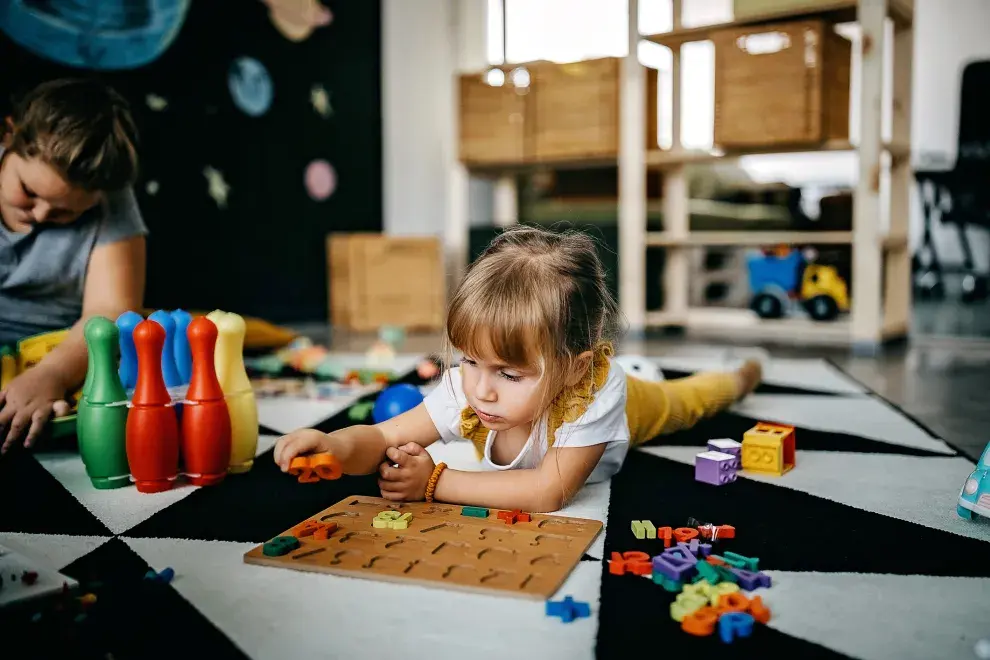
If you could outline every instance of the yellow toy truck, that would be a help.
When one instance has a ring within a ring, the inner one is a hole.
[[[774,319],[792,313],[796,305],[802,306],[812,318],[818,321],[832,321],[842,312],[849,312],[849,298],[847,285],[834,266],[808,263],[798,250],[784,249],[749,255],[747,261],[751,290],[754,294],[750,306],[761,318]]]

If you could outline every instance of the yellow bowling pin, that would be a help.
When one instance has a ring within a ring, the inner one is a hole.
[[[238,314],[215,310],[206,316],[218,327],[218,338],[215,350],[215,367],[220,386],[224,393],[231,421],[231,456],[228,473],[241,473],[249,471],[253,465],[258,439],[258,413],[256,399],[243,361],[243,349],[246,327],[244,319]]]

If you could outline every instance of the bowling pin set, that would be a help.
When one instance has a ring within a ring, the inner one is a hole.
[[[126,486],[133,480],[139,492],[150,493],[171,489],[181,473],[194,485],[215,485],[229,473],[244,473],[252,468],[258,440],[258,412],[254,395],[243,361],[243,346],[246,327],[242,316],[218,310],[194,319],[181,309],[172,312],[156,311],[146,319],[134,312],[126,312],[114,322],[105,317],[90,318],[84,329],[89,359],[76,425],[80,453],[93,486],[101,490]]]

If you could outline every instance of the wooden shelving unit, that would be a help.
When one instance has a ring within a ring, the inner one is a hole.
[[[813,14],[835,22],[857,21],[869,47],[864,49],[859,84],[859,143],[827,142],[812,150],[802,146],[799,151],[855,151],[859,161],[851,232],[690,232],[684,166],[689,163],[706,161],[706,154],[682,151],[679,146],[680,102],[680,45],[709,38],[713,30],[727,25],[681,29],[679,0],[674,0],[674,29],[669,33],[645,38],[673,48],[673,147],[662,155],[650,154],[646,159],[649,164],[665,165],[665,231],[655,235],[630,222],[619,229],[625,233],[620,250],[637,244],[664,245],[669,251],[664,275],[665,309],[655,313],[641,313],[643,273],[623,272],[625,298],[620,300],[625,314],[645,327],[684,327],[689,333],[732,337],[743,340],[797,341],[811,343],[872,346],[908,334],[910,309],[910,261],[907,234],[911,174],[909,168],[913,5],[905,0],[854,0],[834,3],[829,9]],[[815,322],[801,317],[764,321],[748,310],[688,308],[689,265],[687,250],[700,245],[759,245],[802,242],[851,245],[853,275],[850,314],[834,322]],[[894,21],[892,134],[889,145],[882,142],[883,61],[885,22],[888,17]],[[884,160],[890,164],[889,227],[882,230],[879,173]],[[732,24],[751,25],[809,17],[807,12],[760,17]],[[621,153],[619,169],[635,169],[642,157],[637,153]],[[619,207],[636,203],[620,194]],[[638,81],[627,80],[627,85],[638,86]],[[730,154],[712,154],[713,159]]]
[[[619,302],[632,332],[661,327],[683,327],[688,334],[751,341],[774,341],[871,347],[908,334],[911,302],[910,257],[908,246],[909,198],[913,180],[909,165],[913,31],[913,0],[836,0],[813,11],[780,12],[716,25],[682,28],[680,0],[673,0],[673,31],[657,35],[641,35],[638,30],[638,0],[629,0],[628,51],[621,68],[618,158],[560,163],[561,167],[585,167],[617,163],[619,174]],[[689,150],[681,148],[681,74],[680,47],[687,42],[708,40],[715,30],[733,26],[752,26],[809,18],[821,18],[832,23],[857,21],[864,45],[858,82],[859,136],[855,145],[846,140],[742,150]],[[852,231],[692,231],[689,226],[687,166],[749,155],[824,151],[854,152],[858,160]],[[689,250],[704,246],[755,246],[806,243],[850,246],[852,250],[851,310],[837,321],[817,322],[801,317],[764,321],[748,310],[689,307]],[[665,150],[646,148],[646,76],[637,56],[639,42],[645,39],[672,48],[672,148]],[[516,195],[513,173],[533,165],[508,164],[473,168],[477,173],[496,178],[495,217],[498,225],[512,224],[517,218]],[[665,248],[664,310],[646,311],[646,247]],[[663,232],[649,232],[646,228],[646,172],[663,170]],[[892,99],[884,99],[884,54],[888,18],[893,25],[893,60]],[[454,246],[465,241],[457,232],[467,232],[466,204],[459,204],[464,216],[449,224]],[[893,105],[890,140],[882,140],[883,101]],[[885,228],[880,214],[884,205],[890,220]],[[890,178],[882,193],[881,172]],[[453,177],[466,187],[466,175]]]

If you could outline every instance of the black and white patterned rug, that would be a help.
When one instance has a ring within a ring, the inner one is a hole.
[[[567,623],[545,615],[543,603],[247,565],[241,560],[245,551],[350,494],[378,495],[373,477],[346,477],[338,481],[304,485],[278,471],[270,456],[277,435],[305,425],[329,431],[349,424],[342,403],[271,398],[258,404],[262,436],[254,470],[209,488],[183,487],[156,495],[140,495],[132,488],[101,492],[91,488],[78,454],[67,450],[20,453],[0,460],[0,545],[31,554],[77,580],[99,598],[81,622],[67,626],[54,615],[0,609],[1,648],[28,650],[9,657],[105,657],[392,658],[615,658],[683,652],[747,657],[784,650],[798,657],[911,658],[972,658],[974,643],[990,634],[990,523],[958,519],[954,502],[974,463],[826,361],[774,359],[767,364],[765,385],[732,411],[630,453],[624,468],[611,482],[585,488],[561,514],[601,519],[607,526],[558,593],[591,603],[592,617]],[[774,585],[760,594],[773,613],[770,623],[732,645],[684,634],[668,613],[674,596],[645,578],[610,575],[605,560],[612,551],[641,550],[658,555],[657,541],[635,540],[629,522],[646,519],[658,526],[682,526],[690,518],[735,526],[738,535],[726,548],[758,559]],[[740,438],[756,421],[776,421],[797,426],[797,468],[779,478],[743,474],[734,484],[716,488],[694,481],[693,457],[710,438]],[[701,350],[657,359],[667,378],[724,365],[723,357]],[[436,458],[463,470],[478,466],[468,442],[430,448]],[[143,580],[149,568],[175,570],[170,586]]]

